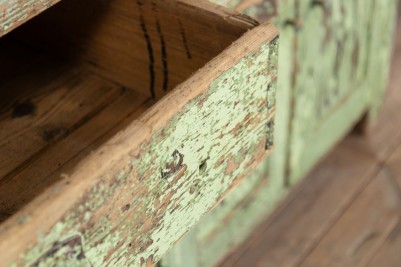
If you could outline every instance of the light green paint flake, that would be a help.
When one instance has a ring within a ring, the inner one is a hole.
[[[266,152],[266,141],[271,141],[276,71],[277,39],[263,45],[260,50],[243,58],[231,68],[223,73],[211,83],[208,90],[185,105],[182,111],[174,116],[163,129],[153,135],[148,142],[141,145],[141,149],[131,154],[125,168],[116,172],[113,177],[87,177],[94,183],[92,188],[70,213],[48,232],[44,233],[39,230],[37,244],[21,256],[22,265],[49,266],[141,266],[158,261],[167,250],[214,205],[221,196],[236,180],[241,178],[253,168]]]

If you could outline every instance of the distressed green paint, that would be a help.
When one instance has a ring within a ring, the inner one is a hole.
[[[266,141],[271,139],[274,110],[274,97],[276,73],[277,40],[263,44],[257,52],[251,52],[232,67],[218,76],[209,86],[208,90],[186,104],[180,113],[176,114],[166,126],[152,135],[148,141],[143,143],[138,150],[133,150],[124,168],[119,170],[111,177],[99,177],[92,179],[93,186],[70,212],[47,232],[37,231],[37,241],[34,246],[27,250],[14,265],[24,266],[33,264],[39,266],[141,266],[158,261],[177,239],[198,221],[200,217],[214,205],[236,180],[240,180],[243,176],[256,166],[266,152]]]
[[[357,90],[366,90],[367,73],[366,68],[369,49],[369,39],[370,30],[369,23],[372,7],[372,1],[360,0],[358,1],[326,1],[305,7],[301,6],[299,13],[296,20],[303,22],[297,33],[297,47],[294,62],[302,64],[296,74],[292,90],[294,102],[290,127],[290,141],[291,146],[288,152],[287,180],[293,183],[299,180],[331,146],[343,136],[362,115],[360,111],[360,106],[368,107],[364,97],[354,104],[355,110],[343,115],[343,121],[337,121],[337,127],[344,131],[323,131],[324,124],[343,110],[342,105],[348,101]]]
[[[196,266],[212,266],[217,262],[234,246],[238,244],[251,232],[253,227],[286,195],[285,185],[293,185],[303,177],[321,157],[357,123],[368,110],[373,119],[381,104],[385,90],[389,69],[397,0],[368,0],[342,1],[326,0],[317,1],[301,0],[293,0],[261,1],[270,5],[267,9],[254,11],[263,7],[260,3],[242,10],[237,10],[242,0],[212,0],[212,1],[245,13],[261,20],[274,16],[273,20],[279,28],[280,36],[280,47],[275,134],[275,151],[264,164],[262,173],[257,171],[248,176],[236,190],[227,196],[224,202],[202,219],[200,223],[193,231],[198,238],[191,240],[197,243],[195,253],[199,258]],[[261,183],[264,179],[269,181],[259,189],[255,184]],[[163,266],[176,267],[167,262]],[[240,204],[247,198],[246,205]],[[248,199],[253,192],[253,198]]]
[[[267,172],[274,173],[278,177],[282,177],[285,163],[284,153],[276,153],[278,147],[283,148],[287,143],[286,129],[289,118],[289,91],[292,72],[288,71],[280,73],[276,86],[281,89],[276,91],[276,98],[281,100],[280,105],[276,106],[276,111],[274,131],[274,153],[256,170],[249,175],[224,199],[222,203],[202,218],[195,228],[191,229],[189,236],[175,246],[163,259],[160,265],[164,267],[173,267],[186,266],[190,267],[201,266],[212,266],[234,246],[239,244],[248,235],[255,225],[265,218],[267,212],[275,206],[278,200],[284,198],[286,190],[281,179],[269,179]],[[294,37],[295,31],[293,27],[286,27],[280,34],[278,66],[284,65],[292,56],[292,45],[290,41]],[[191,246],[194,251],[182,253],[183,247],[188,247],[189,242],[196,243]],[[192,255],[197,255],[197,261],[195,265],[192,260]],[[246,203],[242,203],[244,198],[251,196]],[[176,262],[184,262],[178,266]]]

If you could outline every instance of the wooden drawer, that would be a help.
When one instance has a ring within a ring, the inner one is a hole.
[[[139,1],[121,0],[109,1],[70,0],[61,2],[0,39],[1,88],[0,113],[0,211],[2,223],[0,227],[0,261],[3,266],[136,266],[152,264],[204,214],[216,204],[271,152],[272,145],[273,118],[275,111],[275,96],[277,61],[277,31],[269,24],[261,25],[249,18],[203,1],[176,0],[164,1]],[[7,12],[0,21],[3,35],[13,27],[5,29],[4,22],[11,23]]]

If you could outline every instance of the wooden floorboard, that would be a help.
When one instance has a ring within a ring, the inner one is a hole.
[[[366,267],[375,267],[379,266],[388,267],[401,267],[401,219],[399,219],[396,225],[388,235],[386,239],[377,251],[377,252],[373,254],[371,258],[367,260]],[[401,147],[399,147],[386,162],[384,170],[385,175],[390,178],[394,180],[397,184],[398,190],[401,191]]]
[[[287,267],[326,266],[343,267],[354,266],[383,267],[401,267],[401,228],[400,224],[401,200],[400,190],[401,186],[401,74],[401,38],[397,38],[389,88],[386,99],[377,122],[366,135],[351,134],[339,145],[311,172],[298,189],[294,191],[281,207],[256,229],[244,243],[230,254],[226,258],[220,265],[229,267],[236,266]]]
[[[363,266],[366,261],[383,243],[383,242],[398,223],[400,217],[401,205],[401,198],[398,190],[398,186],[394,186],[392,178],[387,175],[387,171],[383,169],[379,173],[362,193],[352,204],[335,224],[331,228],[314,249],[299,266],[304,267],[324,267],[329,266],[350,267]]]
[[[233,261],[235,257],[230,257],[222,266],[256,266],[255,263],[247,265],[255,259],[259,259],[257,266],[293,266],[308,253],[318,239],[327,232],[332,222],[337,220],[354,199],[357,191],[362,191],[369,182],[371,177],[377,174],[379,169],[373,158],[357,150],[359,149],[343,143],[337,150],[332,153],[328,159],[312,173],[320,179],[315,179],[302,189],[294,199],[286,204],[286,208],[278,215],[266,229],[257,230],[251,238],[246,251],[238,261]],[[332,172],[337,173],[334,179]],[[349,162],[354,162],[351,167]]]
[[[400,267],[401,263],[401,219],[397,225],[390,234],[388,238],[386,239],[384,243],[378,251],[367,264],[366,267]]]

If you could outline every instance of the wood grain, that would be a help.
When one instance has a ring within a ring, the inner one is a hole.
[[[401,260],[401,219],[397,226],[390,232],[388,237],[378,251],[369,262],[366,266],[369,267],[385,266],[386,267],[399,267]]]
[[[334,152],[330,153],[327,160],[309,175],[317,179],[302,187],[296,198],[291,198],[285,203],[283,208],[278,210],[277,214],[273,214],[271,222],[261,227],[263,234],[256,232],[250,238],[251,242],[242,256],[240,252],[235,251],[223,262],[222,266],[247,266],[260,264],[260,266],[294,266],[304,255],[308,253],[310,248],[329,228],[331,224],[337,220],[344,210],[355,198],[355,192],[362,191],[374,174],[379,170],[373,159],[364,153],[360,148],[342,143]],[[332,172],[336,173],[334,178]]]
[[[62,51],[61,56],[72,58],[85,64],[86,68],[93,73],[127,88],[132,89],[144,95],[160,98],[216,56],[248,30],[256,26],[257,22],[245,16],[234,13],[205,1],[192,1],[184,0],[164,1],[124,0],[104,1],[96,4],[90,0],[71,0],[62,2],[56,7],[51,9],[32,20],[17,31],[18,38],[26,42],[35,43],[57,53]]]
[[[401,259],[401,210],[398,210],[399,214],[399,218],[396,226],[391,229],[382,245],[367,260],[367,264],[364,266],[371,267],[378,266],[395,267],[400,265]],[[392,186],[396,189],[401,190],[401,170],[400,166],[401,158],[401,147],[398,148],[385,163],[383,173],[389,178],[394,179],[395,183],[399,183]]]
[[[104,140],[120,130],[119,125],[125,118],[138,109],[146,101],[146,97],[135,94],[85,72],[81,73],[76,71],[64,72],[60,78],[46,84],[46,88],[36,88],[35,96],[21,102],[17,108],[21,109],[21,104],[29,103],[33,108],[29,114],[20,114],[16,116],[9,112],[7,117],[3,117],[0,123],[2,140],[2,149],[0,155],[1,168],[0,191],[0,220],[4,220],[38,195],[49,186],[59,180],[61,174],[66,172],[73,166],[70,161],[75,161],[90,151],[99,146],[99,138]],[[21,83],[12,85],[24,86],[34,86],[26,76]],[[43,77],[47,77],[41,68]],[[142,108],[141,112],[137,116],[146,109]]]
[[[387,175],[385,171],[381,171],[361,194],[352,204],[341,217],[331,228],[306,259],[298,266],[317,266],[321,267],[328,266],[364,266],[365,261],[368,256],[376,251],[398,223],[400,218],[401,202],[401,195],[392,178]]]
[[[2,148],[0,155],[0,174],[3,182],[5,176],[9,176],[11,171],[28,161],[33,157],[38,154],[44,153],[46,147],[64,138],[83,124],[109,103],[113,101],[120,94],[119,89],[115,86],[105,84],[89,76],[84,78],[73,72],[70,74],[64,74],[60,79],[55,79],[54,83],[46,84],[46,88],[41,88],[38,84],[34,84],[28,75],[18,75],[18,82],[12,83],[12,88],[3,88],[4,92],[10,91],[15,88],[24,88],[28,85],[35,89],[31,95],[25,94],[18,99],[14,99],[14,107],[7,113],[7,117],[3,117],[0,123],[1,132],[0,133],[0,145]],[[47,73],[42,72],[43,78],[48,79]],[[52,90],[55,86],[59,90]]]
[[[258,27],[246,34],[195,74],[137,118],[133,115],[125,120],[124,129],[106,141],[102,133],[92,139],[92,135],[101,126],[101,122],[115,119],[113,114],[106,114],[98,120],[94,117],[75,135],[62,140],[46,152],[46,156],[33,165],[39,171],[26,180],[26,173],[15,182],[16,193],[27,183],[38,183],[38,187],[43,189],[48,181],[59,180],[0,226],[0,262],[7,264],[15,263],[20,265],[59,264],[91,264],[95,266],[111,265],[116,266],[152,264],[208,210],[221,200],[223,196],[240,182],[244,176],[271,152],[271,130],[267,127],[274,117],[274,96],[277,62],[277,31],[272,25],[266,24]],[[54,166],[63,155],[59,151],[64,151],[67,158],[72,159],[60,173],[46,165]],[[98,82],[91,82],[92,76],[88,76],[83,90],[90,93],[92,84],[97,88]],[[80,155],[81,143],[89,136],[86,150]],[[41,182],[36,179],[44,176],[43,169],[50,177]],[[33,187],[33,191],[27,190],[27,195],[37,192],[39,188]],[[118,105],[120,112],[125,110],[123,105]],[[73,62],[74,66],[81,67],[80,62]],[[63,249],[67,246],[71,248],[68,253]],[[55,91],[63,89],[51,86]],[[117,113],[118,118],[127,116]],[[96,78],[103,84],[103,79]],[[119,125],[112,128],[119,130]],[[9,246],[10,242],[16,246]]]

